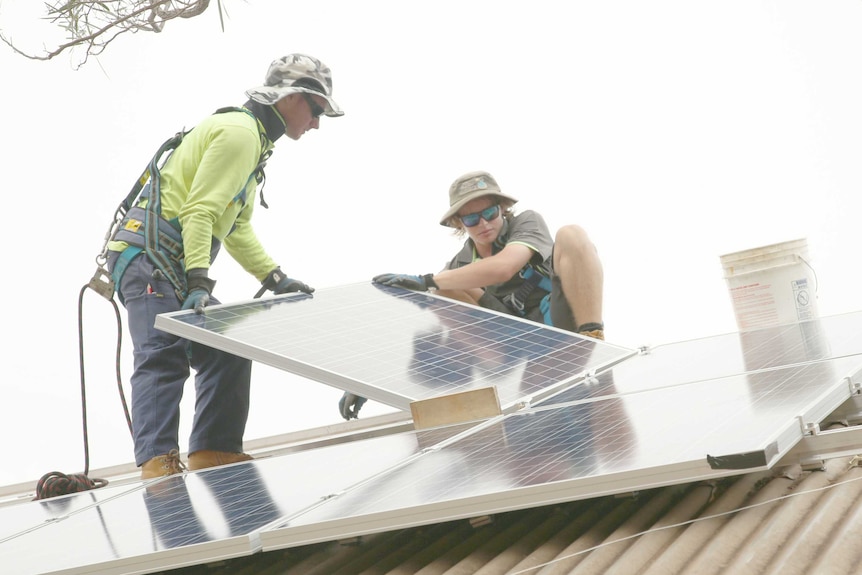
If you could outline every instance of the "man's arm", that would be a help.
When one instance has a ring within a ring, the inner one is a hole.
[[[237,221],[235,230],[225,238],[223,243],[229,254],[246,271],[260,281],[264,281],[267,277],[277,266],[276,262],[270,257],[256,235],[248,216],[254,206],[247,206],[246,209]]]
[[[456,268],[445,269],[435,274],[415,275],[388,273],[375,276],[372,281],[384,285],[395,286],[417,291],[426,291],[432,287],[455,299],[466,299],[461,297],[450,295],[455,293],[472,294],[464,301],[478,298],[485,287],[503,283],[513,278],[535,253],[531,248],[521,244],[509,244],[499,253]]]
[[[433,278],[439,289],[458,289],[465,290],[499,284],[507,281],[520,271],[533,257],[535,252],[524,244],[508,244],[499,252],[495,255],[478,260],[458,268],[444,270],[433,275]]]

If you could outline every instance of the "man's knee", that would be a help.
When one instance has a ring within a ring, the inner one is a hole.
[[[580,226],[574,224],[570,224],[562,227],[558,230],[555,239],[555,245],[564,246],[570,249],[584,249],[588,248],[595,249],[586,231]]]
[[[570,224],[560,228],[555,236],[554,253],[554,266],[557,273],[567,274],[566,263],[576,265],[580,262],[596,261],[597,255],[597,250],[584,229],[578,225]]]

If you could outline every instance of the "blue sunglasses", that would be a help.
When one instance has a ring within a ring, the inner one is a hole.
[[[500,206],[496,204],[478,212],[463,215],[459,215],[459,218],[465,227],[474,227],[480,222],[480,218],[489,222],[497,218],[500,213]]]

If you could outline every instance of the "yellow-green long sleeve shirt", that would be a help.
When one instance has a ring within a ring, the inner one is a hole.
[[[248,272],[261,282],[277,265],[259,242],[251,224],[258,184],[253,176],[264,150],[269,153],[273,147],[272,141],[251,113],[238,110],[213,114],[185,135],[182,142],[173,152],[161,170],[161,216],[167,220],[175,220],[180,224],[183,242],[185,270],[209,267],[213,237],[221,242],[233,258]],[[269,130],[283,129],[285,123],[278,113],[270,109],[263,112],[270,120]],[[107,247],[113,251],[122,251],[129,245],[123,241],[110,241]],[[147,199],[138,204],[143,208]]]
[[[165,219],[177,218],[182,228],[186,270],[210,267],[210,254],[212,237],[222,241],[229,254],[248,272],[261,282],[277,264],[267,253],[256,236],[251,223],[255,202],[257,182],[252,176],[262,155],[262,140],[257,120],[249,114],[238,111],[215,114],[206,118],[187,134],[161,170],[161,212]],[[267,148],[271,148],[273,143],[264,138]]]

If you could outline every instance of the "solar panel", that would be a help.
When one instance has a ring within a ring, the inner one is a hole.
[[[820,420],[852,394],[848,377],[859,378],[862,362],[858,357],[847,357],[647,391],[524,410],[499,417],[389,472],[380,475],[260,534],[264,551],[373,532],[649,488],[730,475],[770,467],[805,434],[805,422]]]
[[[239,515],[237,526],[247,529],[234,531],[221,516],[221,508],[212,505],[213,496],[206,489],[207,473],[186,476],[174,476],[126,493],[121,497],[102,501],[65,516],[60,520],[16,536],[0,544],[0,559],[17,574],[61,573],[74,568],[79,573],[107,573],[152,572],[168,567],[194,564],[252,553],[245,515]],[[229,475],[233,469],[223,468],[208,477]],[[279,516],[277,510],[270,508],[270,521]],[[86,494],[76,494],[72,499],[85,500]],[[261,506],[254,498],[246,503]],[[199,510],[209,511],[200,515]]]
[[[0,559],[4,573],[24,574],[75,573],[151,573],[167,568],[203,563],[251,554],[261,548],[255,532],[288,515],[297,514],[375,474],[392,469],[432,446],[466,429],[467,425],[384,436],[227,466],[119,487],[109,487],[48,500],[0,509],[0,525],[14,518],[19,531],[0,543]],[[54,510],[48,523],[42,518],[46,507]]]
[[[560,403],[613,394],[635,393],[652,389],[681,385],[800,364],[812,363],[841,357],[862,355],[862,312],[825,317],[796,324],[789,324],[744,332],[733,333],[661,345],[615,365],[613,369],[588,380],[586,384],[572,387],[544,400],[541,404]]]
[[[312,295],[298,294],[210,307],[203,316],[187,311],[157,316],[157,328],[409,411],[412,401],[490,386],[496,387],[503,411],[535,401],[597,370],[633,355],[636,351],[428,294],[366,283],[319,290]]]
[[[116,497],[121,494],[134,490],[136,486],[116,486],[111,485],[98,489],[92,490],[78,496],[74,495],[58,497],[0,508],[0,544],[7,540],[21,533],[49,525],[94,504]]]

